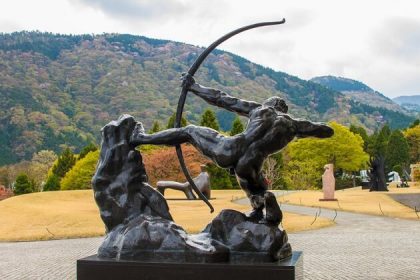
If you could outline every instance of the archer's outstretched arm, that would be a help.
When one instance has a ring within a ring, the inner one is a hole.
[[[244,116],[248,116],[251,111],[256,108],[261,106],[261,104],[252,101],[248,101],[233,97],[219,90],[214,89],[210,88],[204,87],[194,82],[189,88],[191,92],[200,97],[210,104],[232,111]]]

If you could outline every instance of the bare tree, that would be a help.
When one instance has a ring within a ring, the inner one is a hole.
[[[268,157],[265,161],[263,167],[263,173],[267,181],[267,182],[269,189],[275,189],[280,187],[278,183],[282,177],[281,170],[281,155],[276,154]]]

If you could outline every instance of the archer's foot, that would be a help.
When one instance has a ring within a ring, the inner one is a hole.
[[[266,209],[265,221],[269,224],[275,225],[278,226],[282,220],[282,211],[281,211],[278,203],[274,194],[270,192],[266,192],[264,195],[265,211]]]
[[[145,130],[141,122],[137,122],[133,130],[132,134],[130,138],[130,143],[133,145],[138,145],[142,143],[141,140],[145,134]]]
[[[253,209],[247,216],[248,220],[252,221],[253,222],[258,223],[263,220],[264,220],[264,215],[262,209]]]

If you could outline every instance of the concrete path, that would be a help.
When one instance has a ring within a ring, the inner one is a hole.
[[[304,251],[304,271],[305,279],[416,279],[420,279],[420,221],[412,221],[399,219],[342,212],[337,212],[336,226],[312,231],[290,234],[289,239],[293,250]],[[288,205],[282,205],[282,209],[286,211],[314,216],[319,209],[313,208]],[[330,210],[322,209],[320,216],[334,219],[336,212]]]
[[[420,221],[412,221],[342,212],[338,212],[336,218],[337,226],[288,235],[294,250],[304,251],[304,263],[305,279],[420,279]],[[49,241],[10,243],[0,243],[0,279],[75,279],[76,265],[76,260],[83,257],[94,254],[103,238],[88,238],[86,239],[76,239]],[[282,210],[314,216],[319,209],[314,208],[288,205],[282,204]],[[335,211],[321,209],[321,217],[334,218]],[[245,199],[242,203],[246,203]]]

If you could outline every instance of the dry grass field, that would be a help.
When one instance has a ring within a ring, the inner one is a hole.
[[[386,194],[420,194],[420,189],[419,185],[413,185],[409,188],[396,188],[394,184],[389,187],[389,192],[369,192],[369,190],[363,190],[359,187],[336,191],[335,196],[338,200],[338,202],[332,201],[319,201],[319,199],[324,197],[322,191],[301,191],[289,194],[278,198],[278,202],[298,205],[302,205],[314,207],[320,207],[339,210],[376,215],[381,215],[398,218],[411,219],[419,219],[414,210],[394,200]]]
[[[23,241],[57,239],[99,236],[104,234],[104,226],[99,216],[99,212],[93,197],[92,190],[80,190],[78,191],[66,191],[35,193],[13,197],[0,202],[1,221],[0,226],[0,241]],[[184,194],[173,191],[167,191],[168,203],[175,222],[182,226],[189,232],[193,233],[201,231],[207,223],[223,209],[228,208],[235,209],[239,211],[248,211],[249,207],[234,203],[233,200],[244,196],[243,192],[238,190],[230,191],[212,191],[212,203],[215,209],[214,213],[210,214],[207,206],[200,201],[179,200]],[[334,224],[331,220],[320,218],[312,225],[310,225],[314,217],[285,213],[283,225],[288,232],[292,232],[320,228]]]

